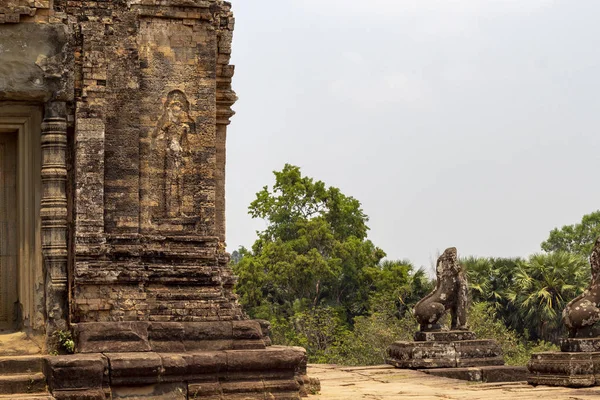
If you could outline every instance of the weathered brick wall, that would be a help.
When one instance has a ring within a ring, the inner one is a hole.
[[[74,321],[202,321],[238,319],[243,316],[232,292],[234,282],[224,251],[224,207],[217,208],[217,193],[224,197],[224,174],[217,179],[218,171],[224,169],[224,158],[217,160],[217,100],[226,90],[228,102],[218,106],[229,108],[235,99],[229,84],[218,86],[218,76],[225,76],[229,83],[233,70],[228,67],[233,19],[228,2],[199,0],[187,2],[133,1],[130,5],[102,2],[66,2],[66,13],[78,17],[80,33],[76,55],[77,70],[76,159],[75,229],[76,251],[72,312]]]
[[[206,236],[216,236],[215,223],[215,184],[214,175],[216,167],[215,151],[216,109],[216,72],[217,36],[209,13],[198,12],[195,19],[167,19],[148,16],[141,19],[140,32],[140,52],[143,67],[140,84],[141,103],[140,108],[145,116],[140,136],[142,158],[141,177],[141,225],[143,233],[165,229]],[[184,186],[182,196],[182,215],[180,224],[171,224],[161,215],[164,207],[162,187],[164,181],[155,179],[162,174],[164,168],[168,168],[163,161],[165,150],[157,137],[164,133],[164,129],[156,124],[168,119],[168,98],[170,93],[179,93],[183,102],[189,102],[189,111],[183,112],[189,120],[187,138],[190,154],[184,157]],[[185,16],[195,16],[190,11]],[[143,10],[150,15],[152,10]]]
[[[61,52],[51,59],[32,62],[32,73],[39,74],[48,90],[38,92],[29,87],[19,90],[40,101],[59,100],[67,103],[67,119],[72,138],[69,150],[68,218],[70,222],[69,267],[70,310],[72,322],[136,320],[173,321],[200,321],[241,319],[242,315],[232,290],[235,280],[227,265],[228,257],[224,251],[225,229],[225,150],[226,130],[236,97],[230,86],[234,70],[229,63],[234,22],[230,3],[220,0],[93,0],[0,0],[0,24],[15,24],[34,35],[61,33]],[[24,75],[23,83],[33,80]]]

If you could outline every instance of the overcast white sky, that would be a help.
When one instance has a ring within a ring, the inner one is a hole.
[[[370,216],[370,239],[393,259],[406,258],[427,268],[438,252],[455,245],[462,256],[525,256],[537,251],[553,227],[574,223],[600,207],[600,1],[594,0],[232,0],[237,22],[233,45],[235,70],[234,87],[240,97],[228,134],[227,175],[227,250],[254,243],[256,230],[265,226],[248,215],[246,209],[262,186],[273,184],[272,170],[280,170],[286,162],[301,166],[303,173],[338,188],[362,202],[364,211]]]

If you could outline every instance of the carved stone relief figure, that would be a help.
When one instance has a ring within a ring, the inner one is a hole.
[[[168,94],[163,114],[158,123],[153,139],[152,147],[161,154],[163,174],[162,201],[164,209],[164,218],[172,219],[185,216],[183,209],[184,179],[186,168],[186,161],[190,153],[188,135],[195,133],[195,125],[189,114],[190,105],[184,93],[179,90],[173,90]]]
[[[468,289],[467,280],[463,270],[457,259],[457,248],[447,248],[442,255],[438,258],[436,270],[437,281],[434,291],[419,301],[414,308],[414,313],[416,318],[420,325],[420,330],[424,332],[440,330],[442,328],[438,322],[441,317],[449,310],[452,316],[451,325],[451,330],[467,330],[467,303]]]
[[[590,286],[580,295],[567,304],[566,308],[563,311],[563,321],[569,331],[569,336],[572,338],[594,337],[600,335],[600,329],[595,329],[594,325],[600,321],[600,238],[598,238],[595,243],[590,259],[592,280]]]

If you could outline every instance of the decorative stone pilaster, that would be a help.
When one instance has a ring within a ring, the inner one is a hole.
[[[52,334],[57,330],[67,329],[67,307],[68,291],[67,262],[68,257],[67,242],[67,209],[66,186],[67,171],[66,164],[67,129],[66,114],[66,106],[64,102],[52,102],[47,104],[41,132],[42,162],[41,174],[42,180],[41,216],[42,244],[42,252],[46,278],[46,289],[47,339],[49,350],[56,346]]]
[[[225,233],[226,229],[225,212],[225,179],[226,157],[226,139],[227,127],[230,123],[230,119],[235,113],[232,109],[233,104],[237,101],[237,96],[232,87],[232,78],[234,74],[235,67],[229,64],[231,55],[231,48],[232,38],[235,20],[229,8],[223,10],[219,23],[217,70],[216,117],[216,169],[215,173],[216,185],[216,200],[215,198],[216,225],[217,233],[220,240],[224,242],[226,237]]]

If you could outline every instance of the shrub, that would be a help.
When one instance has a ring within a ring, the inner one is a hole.
[[[331,362],[331,354],[340,339],[348,334],[348,329],[342,318],[343,310],[331,307],[316,307],[311,309],[296,312],[293,316],[286,319],[282,318],[272,322],[271,338],[274,344],[292,346],[300,346],[306,348],[309,362],[314,363],[326,363]]]
[[[506,327],[502,321],[497,318],[496,312],[491,304],[483,302],[472,304],[469,314],[469,323],[471,328],[476,334],[478,338],[483,338],[496,340],[500,345],[504,354],[505,363],[508,365],[526,365],[534,352],[558,350],[557,346],[547,342],[542,341],[534,342],[528,342],[526,337],[521,337],[514,331]]]
[[[375,365],[385,363],[386,351],[389,345],[398,340],[411,340],[414,333],[418,326],[414,318],[409,313],[403,318],[399,320],[382,313],[375,313],[369,316],[356,317],[354,320],[354,329],[345,334],[331,351],[331,356],[328,362],[346,365]]]

